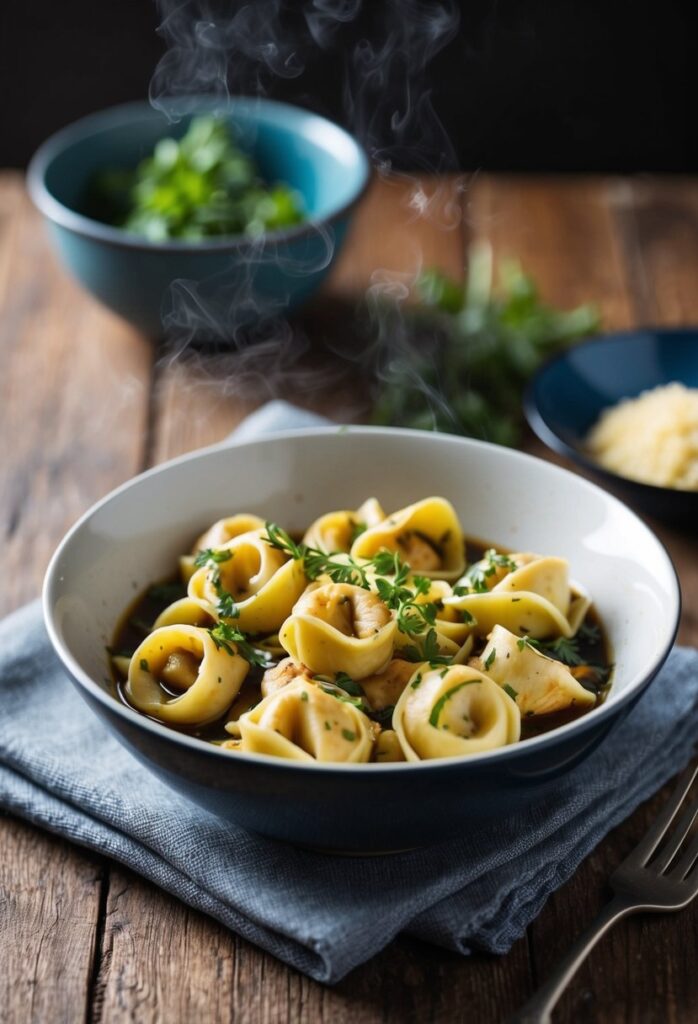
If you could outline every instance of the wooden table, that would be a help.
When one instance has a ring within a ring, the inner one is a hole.
[[[505,957],[474,956],[466,959],[403,937],[332,990],[314,983],[116,864],[68,844],[9,816],[0,819],[0,1019],[10,1021],[101,1021],[379,1022],[498,1022],[522,1003],[607,897],[606,878],[643,832],[666,792],[641,808],[599,846]],[[219,366],[212,375],[203,355],[185,365],[160,358],[152,345],[81,292],[60,269],[16,173],[0,176],[0,349],[2,360],[0,525],[4,529],[2,611],[36,596],[48,558],[65,529],[96,499],[146,466],[215,440],[229,432],[254,403],[241,400]],[[489,178],[476,175],[460,184],[444,181],[423,216],[413,182],[376,183],[359,212],[351,237],[326,293],[326,309],[366,289],[375,268],[410,273],[420,259],[460,275],[466,246],[473,237],[489,237],[497,253],[518,255],[550,301],[566,306],[590,299],[598,301],[606,328],[698,321],[698,180]],[[695,1021],[698,1002],[698,908],[697,904],[679,916],[633,918],[619,924],[589,959],[559,1006],[560,1021]],[[680,641],[698,644],[698,551],[695,538],[659,529],[679,568],[685,601]],[[286,397],[317,406],[318,396],[304,394],[297,380]],[[344,387],[341,400],[360,409],[361,396]]]

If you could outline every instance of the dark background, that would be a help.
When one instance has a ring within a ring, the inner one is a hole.
[[[456,160],[463,169],[534,171],[698,171],[698,145],[696,141],[694,4],[666,0],[662,3],[580,0],[463,0],[458,35],[433,59],[428,72],[436,112],[453,144]],[[152,0],[0,0],[0,92],[4,119],[0,136],[0,165],[22,166],[44,137],[83,114],[121,101],[146,97],[150,77],[164,50],[164,40],[155,32],[160,19]],[[306,70],[298,79],[265,79],[266,93],[310,106],[345,124],[351,121],[342,98],[342,59],[362,35],[369,36],[388,7],[399,18],[399,4],[364,0],[360,17],[337,34],[334,49],[309,51]],[[422,163],[419,123],[396,154],[398,164]],[[284,0],[286,21],[291,27],[300,5]],[[379,119],[373,131],[390,133],[387,119]],[[405,0],[409,9],[421,0]]]

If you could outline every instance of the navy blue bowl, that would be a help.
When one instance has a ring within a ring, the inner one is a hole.
[[[231,97],[224,114],[244,150],[251,152],[266,180],[286,182],[301,194],[308,219],[304,223],[269,233],[256,242],[242,236],[218,237],[196,242],[179,240],[153,242],[86,216],[88,187],[95,172],[111,167],[132,167],[151,153],[157,141],[167,135],[182,136],[192,115],[173,125],[145,102],[124,105],[93,114],[59,131],[42,145],[31,161],[27,179],[30,195],[48,223],[50,234],[62,262],[90,293],[145,333],[160,336],[163,317],[173,317],[175,326],[186,322],[193,336],[221,338],[261,317],[286,313],[308,299],[325,278],[343,243],[353,210],[368,184],[371,168],[364,150],[350,134],[326,119],[301,108],[269,100]],[[185,314],[176,300],[187,294],[194,296]],[[173,282],[182,282],[174,297],[171,292]],[[203,98],[198,109],[207,110]]]
[[[531,428],[546,445],[590,471],[637,509],[666,522],[695,529],[698,522],[698,492],[656,486],[629,479],[602,468],[585,452],[585,438],[602,411],[624,399],[660,385],[676,382],[698,389],[698,329],[647,329],[602,336],[577,345],[552,358],[534,375],[524,398],[524,411]]]

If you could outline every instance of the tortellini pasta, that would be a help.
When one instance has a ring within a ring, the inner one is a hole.
[[[523,715],[543,715],[568,709],[575,706],[585,708],[593,706],[596,701],[595,694],[586,689],[576,680],[567,667],[508,631],[505,627],[497,625],[493,629],[487,644],[479,659],[479,664],[486,667],[485,671],[496,683],[507,687],[507,691],[515,700]]]
[[[138,711],[215,744],[230,756],[268,755],[305,763],[390,764],[472,756],[506,747],[571,716],[585,713],[603,699],[611,669],[587,593],[570,581],[567,560],[550,555],[485,551],[466,569],[466,544],[455,509],[445,497],[428,497],[387,515],[375,497],[352,509],[328,512],[294,534],[250,511],[237,512],[215,522],[184,550],[172,580],[154,584],[125,618],[110,649],[118,696]]]
[[[528,635],[539,640],[558,635],[570,637],[576,633],[589,608],[590,600],[579,588],[572,588],[569,579],[569,567],[566,560],[558,557],[514,554],[503,563],[491,559],[490,567],[479,562],[455,589],[467,592],[444,597],[444,606],[458,610],[470,617],[473,630],[480,636],[487,636],[496,625],[501,624],[519,636]]]
[[[399,738],[407,760],[412,761],[469,755],[495,749],[516,742],[520,737],[521,721],[518,706],[505,691],[483,673],[471,667],[459,665],[443,670],[424,665],[419,668],[403,692],[393,714],[393,726]]]
[[[226,617],[220,613],[220,592],[231,595],[237,613],[233,616],[240,629],[253,633],[270,633],[278,630],[307,583],[303,568],[298,560],[289,559],[282,553],[265,542],[262,531],[253,531],[241,535],[229,542],[217,551],[218,560],[197,570],[189,581],[188,590],[189,597],[200,603],[205,610],[217,618]]]
[[[352,546],[351,553],[354,558],[370,558],[381,550],[396,551],[413,570],[421,575],[437,579],[452,580],[460,576],[465,568],[465,554],[462,530],[454,508],[448,500],[433,496],[393,513],[380,523],[361,533]]]
[[[217,549],[222,547],[234,538],[248,532],[264,528],[264,520],[258,516],[246,513],[242,513],[220,519],[207,529],[197,540],[193,545],[191,554],[180,557],[180,574],[186,584],[195,570],[195,558],[198,553],[207,549]]]
[[[303,543],[329,554],[339,552],[349,553],[356,537],[366,530],[385,520],[385,513],[376,498],[370,498],[355,511],[345,510],[327,513],[314,521],[303,537]]]
[[[230,706],[237,695],[250,665],[234,651],[226,651],[219,648],[207,631],[194,626],[164,626],[155,630],[138,646],[131,659],[125,692],[130,702],[140,711],[166,722],[179,725],[200,726],[220,718]]]
[[[279,636],[281,644],[294,660],[312,667],[319,674],[344,673],[355,679],[360,679],[384,669],[393,653],[397,624],[384,603],[371,591],[355,585],[329,583],[306,591],[294,607],[293,612],[280,629]]]
[[[239,723],[241,739],[240,750],[305,761],[364,762],[369,760],[373,751],[375,735],[373,723],[353,705],[339,701],[318,687],[301,680],[295,680],[264,699],[251,711],[241,716]]]

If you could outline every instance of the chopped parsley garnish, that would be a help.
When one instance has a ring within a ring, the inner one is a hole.
[[[573,666],[579,665],[584,663],[584,658],[580,656],[577,637],[569,638],[562,636],[552,641],[548,642],[543,645],[546,651],[552,656],[568,665]]]
[[[575,635],[574,639],[584,642],[592,646],[597,644],[600,640],[601,636],[599,628],[592,623],[583,622],[580,626]]]
[[[362,535],[367,529],[367,523],[354,520],[352,524],[350,542],[351,546],[358,537]]]
[[[314,677],[314,679],[320,683],[320,689],[325,693],[344,703],[350,704],[365,713],[370,711],[369,707],[365,704],[361,697],[351,696],[347,692],[331,683],[329,683],[321,677]]]
[[[302,691],[300,697],[301,701],[306,702],[308,702],[309,698],[308,693],[306,690]]]
[[[367,590],[371,589],[368,573],[370,569],[375,576],[374,584],[377,594],[390,610],[395,611],[398,628],[403,634],[420,639],[417,644],[408,646],[404,652],[409,660],[416,661],[428,660],[440,663],[450,660],[441,655],[434,626],[438,609],[436,602],[421,602],[416,599],[429,593],[431,583],[428,578],[418,575],[413,576],[409,587],[411,570],[409,565],[401,559],[399,553],[386,550],[382,550],[361,565],[346,555],[339,560],[315,548],[293,541],[289,534],[276,524],[267,521],[265,541],[271,546],[302,562],[305,574],[312,581],[325,574],[334,582],[355,585]]]
[[[328,575],[333,582],[353,584],[369,590],[369,585],[365,568],[348,557],[344,560],[338,560],[316,548],[293,541],[289,534],[275,523],[267,522],[265,540],[267,544],[286,554],[292,559],[302,561],[305,574],[312,581],[323,575]]]
[[[579,645],[580,630],[571,638],[562,636],[549,641],[541,641],[527,636],[520,638],[517,642],[518,650],[523,650],[524,646],[528,646],[557,660],[569,666],[578,666],[586,663],[585,658],[580,654]]]
[[[523,636],[517,640],[517,646],[520,652],[522,651],[527,647],[540,652],[541,645],[540,642],[528,636]]]
[[[515,701],[518,695],[517,691],[514,688],[507,684],[505,684],[502,688],[508,695],[511,699]]]
[[[271,664],[271,658],[267,652],[255,648],[250,644],[245,635],[240,629],[229,624],[221,622],[207,631],[217,648],[225,650],[229,655],[233,656],[237,653],[250,664],[265,668]]]
[[[144,658],[140,658],[140,664],[139,662],[141,670],[148,672],[150,671],[149,669],[149,665],[148,661]]]
[[[343,727],[342,732],[343,738],[349,742],[352,742],[356,740],[356,734],[352,731]]]
[[[410,684],[411,688],[416,690],[422,682],[422,675],[423,674],[419,673]]]
[[[199,568],[206,566],[210,563],[216,564],[220,564],[229,560],[233,557],[234,553],[227,549],[217,549],[208,548],[200,550],[195,557],[194,562],[195,566]]]
[[[334,681],[336,685],[352,696],[362,697],[364,692],[361,686],[347,674],[342,672],[336,673]]]
[[[199,552],[195,558],[195,566],[209,568],[209,580],[217,595],[217,614],[224,619],[233,619],[239,617],[239,611],[232,594],[222,585],[221,574],[219,566],[234,557],[234,552],[226,549],[215,549],[207,548]]]
[[[489,589],[488,582],[499,569],[505,569],[507,573],[513,571],[517,568],[516,564],[509,555],[499,553],[494,549],[490,549],[485,552],[482,560],[474,564],[466,571],[465,578],[468,586],[457,586],[453,591],[458,597],[470,593],[486,593]]]
[[[429,719],[429,723],[438,729],[439,718],[446,703],[460,690],[466,686],[471,685],[478,682],[478,680],[468,680],[458,684],[447,691],[437,700],[432,709]]]
[[[493,647],[486,659],[484,665],[485,670],[489,670],[496,658],[496,649]]]

